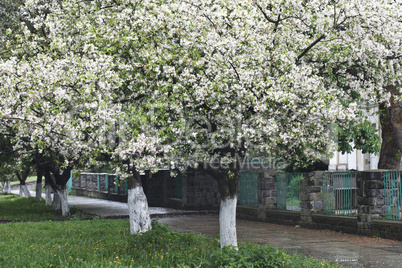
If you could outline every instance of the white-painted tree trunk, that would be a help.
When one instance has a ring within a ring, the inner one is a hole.
[[[56,192],[58,191],[54,192],[53,197],[53,210],[57,211],[61,210],[61,204],[60,195]]]
[[[42,200],[42,183],[36,183],[36,201],[38,202]]]
[[[61,190],[57,190],[57,193],[56,191],[55,196],[58,196],[59,204],[59,206],[62,212],[62,216],[69,216],[70,214],[70,212],[67,197],[67,190],[68,189],[64,188]],[[56,199],[55,197],[54,199]]]
[[[5,185],[5,180],[1,180],[2,192],[4,194],[6,190]]]
[[[45,200],[46,206],[51,206],[52,204],[52,196],[51,198],[52,189],[50,185],[46,185],[45,188]]]
[[[236,222],[236,216],[237,196],[231,197],[233,198],[228,197],[221,199],[220,206],[219,218],[220,230],[220,242],[221,248],[228,246],[233,246],[236,250],[238,247],[237,243]]]
[[[30,193],[28,189],[27,185],[20,185],[20,195],[25,197],[28,198],[30,197]]]
[[[142,233],[147,231],[151,229],[151,221],[149,212],[147,199],[142,186],[138,186],[133,189],[128,189],[128,207],[129,211],[130,229],[131,234]]]
[[[7,180],[6,183],[6,193],[11,194],[11,187],[10,180]]]

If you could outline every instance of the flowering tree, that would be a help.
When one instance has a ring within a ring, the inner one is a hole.
[[[220,219],[221,246],[236,245],[235,220],[240,160],[250,152],[272,153],[297,160],[314,160],[326,154],[331,143],[330,126],[337,124],[346,129],[364,119],[357,104],[364,101],[376,103],[390,98],[390,93],[383,89],[385,85],[398,84],[400,78],[401,38],[401,4],[392,2],[332,1],[199,1],[176,1],[169,10],[172,19],[165,24],[172,43],[159,46],[160,50],[153,58],[166,58],[161,76],[169,79],[160,80],[159,88],[170,102],[169,116],[174,119],[180,118],[178,125],[171,129],[174,137],[178,137],[174,146],[176,154],[172,162],[180,167],[192,162],[195,166],[200,162],[219,182],[221,197]]]
[[[357,104],[366,101],[377,103],[391,98],[389,91],[384,90],[384,85],[399,85],[400,74],[401,4],[390,1],[309,1],[218,1],[206,0],[184,1],[133,0],[109,1],[27,1],[26,7],[46,11],[30,20],[32,25],[43,27],[45,34],[32,36],[27,30],[21,46],[30,57],[12,57],[1,65],[4,75],[0,77],[4,89],[17,88],[10,93],[3,92],[6,99],[3,103],[2,118],[18,123],[18,134],[31,137],[30,141],[63,155],[64,167],[70,164],[69,159],[90,159],[95,163],[101,153],[118,163],[118,173],[130,180],[129,201],[132,232],[149,229],[149,217],[138,171],[158,166],[161,154],[168,159],[172,168],[183,170],[189,166],[203,168],[218,180],[221,196],[220,220],[221,246],[237,246],[235,218],[239,176],[242,160],[251,153],[280,155],[298,162],[319,159],[327,155],[332,139],[329,126],[337,124],[346,129],[364,119]],[[99,133],[115,132],[116,142],[105,142]],[[73,107],[82,107],[82,111],[75,113]]]
[[[143,16],[141,12],[136,12],[136,6],[113,1],[73,3],[69,1],[27,1],[25,8],[27,14],[34,14],[23,29],[25,35],[15,42],[15,53],[2,64],[3,99],[2,120],[13,126],[17,130],[18,136],[15,140],[24,141],[24,148],[37,148],[40,154],[45,154],[46,164],[41,170],[47,178],[53,174],[57,183],[60,173],[60,181],[64,183],[65,173],[74,165],[98,165],[101,159],[111,161],[116,164],[116,173],[129,181],[129,203],[132,232],[144,231],[150,228],[150,220],[139,174],[141,170],[153,168],[157,165],[157,155],[163,151],[155,146],[160,140],[146,129],[150,108],[145,98],[152,89],[146,69],[146,50],[136,51],[142,46],[147,45],[147,35],[153,28],[146,29],[146,24],[127,26],[129,21]],[[122,43],[116,42],[113,27],[120,29],[119,33]],[[21,141],[16,144],[22,151]],[[32,31],[29,26],[34,26],[36,30]],[[146,8],[142,6],[143,13]]]

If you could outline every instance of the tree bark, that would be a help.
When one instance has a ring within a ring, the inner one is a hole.
[[[62,216],[67,216],[70,214],[67,197],[67,193],[66,184],[70,177],[71,173],[72,167],[69,167],[65,169],[61,170],[57,168],[53,169],[47,165],[43,170],[45,177],[46,185],[50,185],[54,192],[53,199],[53,210],[61,210]]]
[[[43,177],[41,172],[38,168],[37,170],[37,174],[36,191],[36,196],[35,200],[38,202],[40,202],[42,199],[42,177]]]
[[[30,193],[25,183],[23,184],[21,184],[20,187],[20,196],[22,196],[26,198],[29,198],[30,197]]]
[[[45,187],[45,205],[47,206],[51,206],[52,204],[52,196],[51,198],[52,189],[50,184],[46,184]]]
[[[128,207],[129,211],[130,231],[131,234],[142,233],[147,231],[151,229],[151,221],[149,212],[147,199],[143,189],[140,176],[138,172],[134,169],[133,175],[127,178],[128,190]]]
[[[236,250],[238,247],[237,243],[236,220],[236,213],[237,201],[238,197],[236,195],[231,197],[221,198],[219,215],[220,235],[220,244],[221,248],[228,246],[233,246]]]
[[[219,221],[220,227],[220,244],[221,248],[231,246],[236,249],[238,249],[237,239],[236,222],[236,210],[238,197],[240,172],[237,168],[230,171],[233,176],[229,177],[227,171],[218,171],[210,169],[206,171],[215,178],[218,182],[221,200],[220,201]]]
[[[57,189],[56,193],[55,194],[55,198],[57,195],[59,210],[61,210],[62,216],[66,217],[70,215],[70,213],[67,196],[67,188],[64,184],[64,187],[59,187],[62,189]],[[53,199],[56,200],[56,198]]]
[[[379,161],[378,168],[383,169],[400,170],[400,154],[402,151],[402,103],[394,97],[391,98],[387,107],[384,103],[380,105],[380,119],[382,134],[382,144]],[[385,89],[395,96],[399,96],[400,95],[395,86],[387,86]]]
[[[53,208],[53,210],[57,211],[61,211],[61,201],[60,196],[57,191],[58,190],[54,191],[53,200],[53,204],[52,202]]]
[[[6,193],[11,194],[11,186],[9,178],[6,182]]]
[[[25,168],[19,173],[20,172],[16,172],[16,175],[20,183],[19,194],[21,196],[25,196],[23,197],[29,198],[30,197],[30,193],[26,185],[26,180],[29,174],[30,170],[30,168]]]

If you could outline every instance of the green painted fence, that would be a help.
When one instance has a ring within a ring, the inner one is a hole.
[[[276,173],[277,197],[277,208],[283,210],[300,211],[300,183],[305,173]]]
[[[327,172],[323,174],[323,210],[324,214],[330,215],[357,216],[357,201],[356,172]]]
[[[402,192],[401,171],[389,171],[383,172],[384,188],[384,194],[385,218],[392,220],[402,220]]]
[[[240,175],[240,180],[239,187],[240,185],[239,194],[239,198],[238,203],[239,205],[250,206],[254,206],[254,207],[258,205],[258,173],[254,172],[241,172]]]

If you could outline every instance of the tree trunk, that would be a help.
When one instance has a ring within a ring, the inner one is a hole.
[[[151,229],[151,221],[149,212],[147,199],[143,189],[140,176],[138,172],[134,170],[133,175],[127,178],[128,188],[128,206],[129,212],[130,230],[131,234],[142,233],[147,231]]]
[[[380,119],[382,134],[382,144],[379,161],[378,168],[383,169],[400,170],[400,154],[402,151],[402,103],[393,97],[391,97],[388,107],[384,104],[380,104]],[[394,86],[387,86],[386,89],[394,95],[400,95]]]
[[[50,184],[46,184],[45,187],[45,200],[46,206],[51,206],[52,204],[52,196],[51,198],[52,189]]]
[[[221,198],[220,203],[219,219],[220,229],[220,244],[221,248],[231,246],[236,249],[238,249],[237,241],[236,220],[236,211],[238,195],[239,185],[239,181],[240,171],[237,169],[230,171],[234,175],[229,178],[227,171],[222,172],[216,171],[209,171],[210,174],[217,179]]]
[[[61,210],[62,216],[66,217],[70,215],[70,212],[67,197],[67,189],[64,184],[64,186],[59,186],[60,190],[59,189],[56,191],[54,200],[56,200],[56,196],[57,196],[58,208],[60,208],[56,210]]]
[[[30,193],[26,185],[27,184],[23,184],[21,185],[20,186],[20,196],[22,196],[28,198],[30,197]]]
[[[54,191],[53,200],[53,210],[58,211],[62,210],[61,209],[61,201],[60,196],[57,192],[57,191],[58,190]]]
[[[42,174],[39,170],[38,168],[37,172],[37,176],[36,189],[36,199],[34,199],[38,202],[40,202],[42,199]]]
[[[237,196],[221,198],[219,215],[220,233],[220,242],[221,248],[228,246],[232,246],[237,249],[237,243],[236,220],[236,214],[237,200]]]
[[[6,193],[11,194],[11,186],[9,178],[6,182]]]

